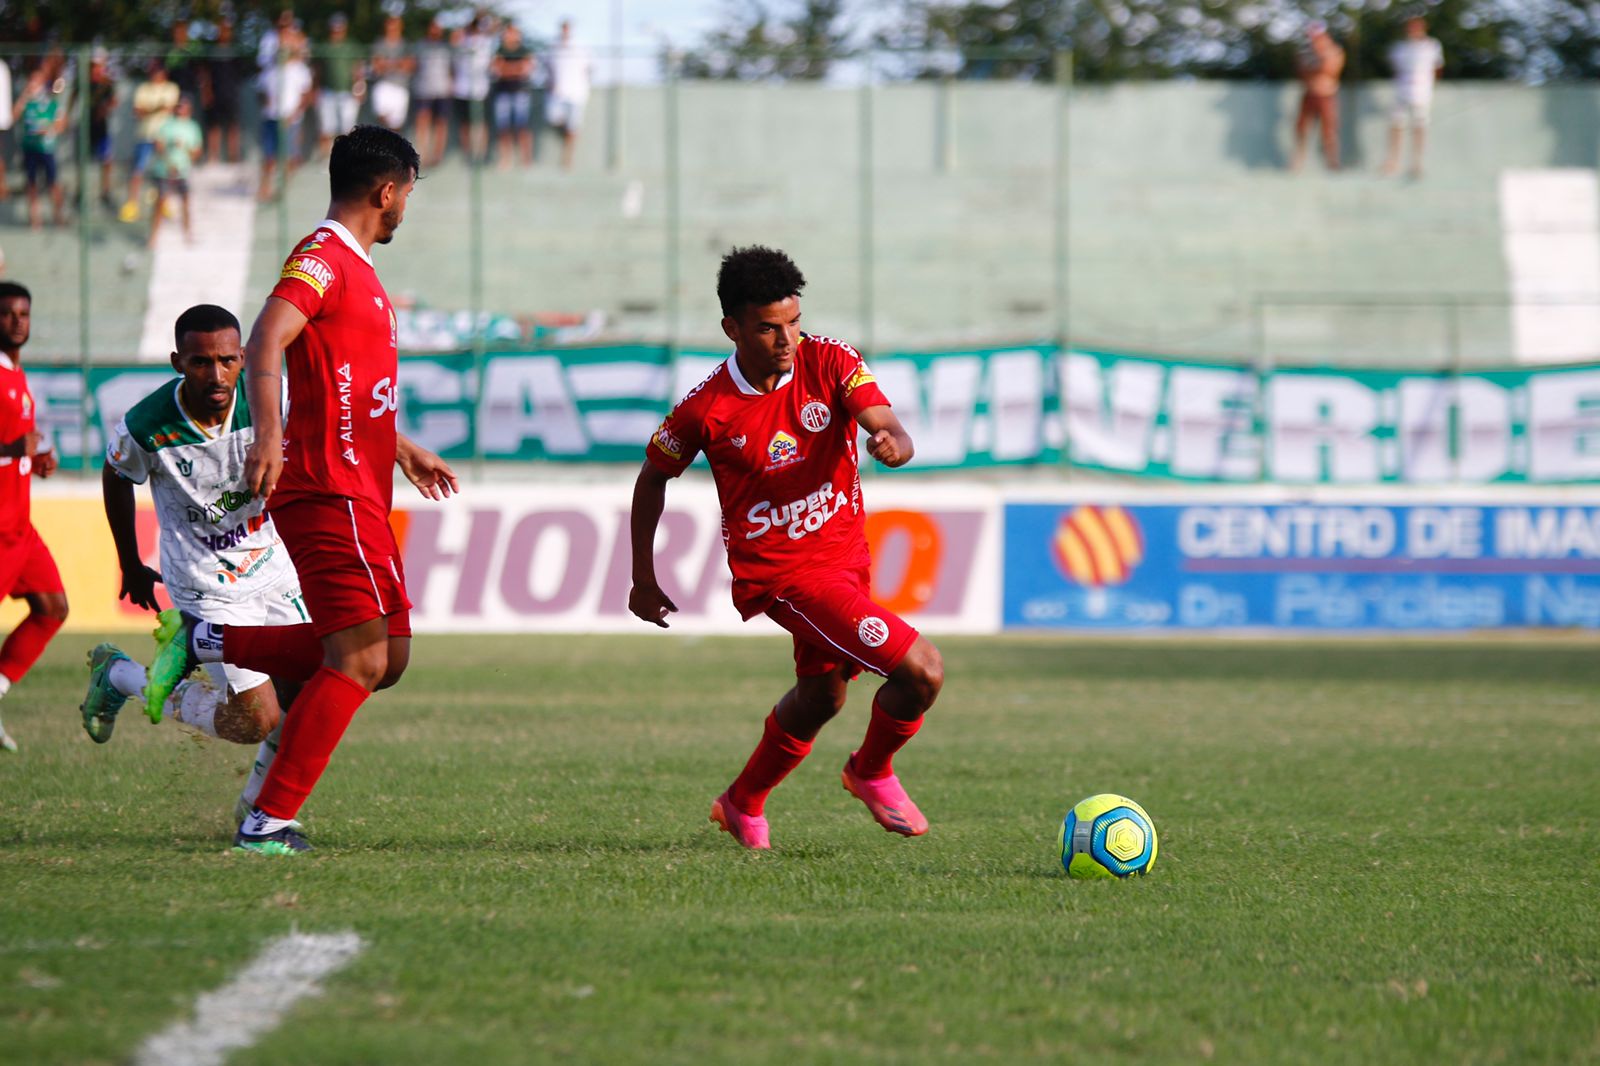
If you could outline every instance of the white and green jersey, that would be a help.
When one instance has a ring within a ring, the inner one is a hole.
[[[251,625],[293,620],[306,621],[294,566],[261,501],[244,484],[245,455],[255,436],[241,382],[228,416],[213,430],[197,425],[182,406],[179,378],[160,387],[134,406],[117,425],[106,450],[107,463],[121,476],[140,485],[148,479],[160,526],[160,556],[163,581],[174,604],[212,622]]]

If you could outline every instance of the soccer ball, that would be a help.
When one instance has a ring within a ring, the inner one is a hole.
[[[1148,873],[1154,867],[1158,848],[1157,835],[1152,821],[1142,807],[1133,800],[1114,794],[1100,794],[1081,800],[1065,817],[1057,840],[1061,861],[1069,876],[1080,879],[1121,878]]]

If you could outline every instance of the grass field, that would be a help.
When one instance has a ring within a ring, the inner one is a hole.
[[[935,715],[896,767],[934,826],[918,841],[886,835],[839,786],[838,769],[864,726],[867,684],[769,805],[775,850],[744,854],[705,820],[708,807],[749,753],[767,707],[788,682],[786,646],[763,639],[694,640],[654,634],[631,638],[421,638],[407,679],[363,710],[304,816],[316,853],[279,862],[227,854],[228,817],[249,753],[126,716],[110,746],[91,745],[76,722],[87,637],[62,637],[2,708],[24,751],[0,762],[0,1060],[17,1063],[127,1061],[146,1037],[189,1015],[197,995],[223,984],[271,938],[288,931],[358,931],[366,950],[235,1063],[808,1062],[1600,1062],[1600,656],[1585,643],[1113,643],[1004,638],[944,641],[949,681]],[[1096,791],[1123,791],[1144,803],[1161,833],[1160,862],[1141,882],[1072,883],[1053,856],[1057,824],[1071,802]]]

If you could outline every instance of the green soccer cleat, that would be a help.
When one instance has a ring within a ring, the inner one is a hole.
[[[167,609],[158,613],[158,625],[153,632],[157,647],[157,652],[148,669],[148,679],[143,695],[146,713],[152,723],[158,723],[162,720],[165,703],[175,688],[194,670],[198,663],[191,647],[191,636],[195,619],[175,609]]]
[[[93,741],[102,744],[108,742],[111,738],[117,716],[128,698],[110,682],[110,667],[119,660],[128,661],[128,657],[112,643],[101,643],[90,652],[87,661],[90,674],[88,688],[85,698],[80,704],[83,727]]]

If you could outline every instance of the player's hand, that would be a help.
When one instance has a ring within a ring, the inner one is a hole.
[[[59,468],[59,461],[54,451],[50,450],[34,454],[32,458],[34,474],[42,478],[49,478]]]
[[[161,574],[149,566],[142,564],[124,571],[119,599],[126,599],[135,605],[144,609],[159,612],[161,608],[155,597],[155,584],[163,582]]]
[[[397,462],[405,475],[424,497],[435,500],[441,500],[460,492],[457,477],[451,468],[441,457],[411,441],[408,446],[397,447]]]
[[[258,436],[247,450],[244,472],[244,482],[251,492],[258,498],[264,501],[270,497],[281,474],[283,463],[281,439],[271,439]]]
[[[632,613],[643,620],[664,628],[668,628],[667,615],[678,610],[676,606],[656,584],[635,584],[629,592],[629,608]]]
[[[896,467],[904,463],[910,456],[903,456],[896,437],[888,428],[882,428],[873,433],[866,443],[866,448],[870,456],[886,466]]]

